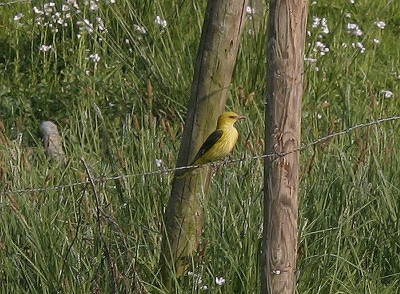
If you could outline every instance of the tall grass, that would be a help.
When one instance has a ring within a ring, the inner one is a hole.
[[[110,1],[72,2],[56,1],[54,5],[40,1],[1,6],[0,34],[0,288],[2,293],[93,293],[131,292],[166,293],[157,278],[162,216],[168,196],[172,174],[119,177],[113,180],[26,193],[8,193],[17,189],[44,188],[106,177],[138,174],[173,167],[176,160],[205,6],[204,1]],[[392,122],[361,129],[306,150],[301,154],[301,181],[299,223],[299,260],[297,268],[299,293],[396,293],[400,287],[399,154],[399,123]],[[398,114],[400,51],[398,44],[400,4],[395,1],[358,1],[354,2],[338,1],[318,2],[310,5],[309,32],[306,47],[305,94],[303,100],[303,143],[310,142],[319,137],[361,122]],[[202,254],[195,258],[177,293],[258,293],[259,289],[263,186],[261,160],[247,160],[219,167],[213,179],[202,242]],[[261,155],[263,151],[266,53],[266,11],[257,10],[249,18],[240,50],[227,108],[246,114],[250,118],[239,125],[241,139],[233,156],[237,158]],[[39,121],[51,119],[57,123],[65,140],[66,162],[56,163],[47,158],[40,143]]]

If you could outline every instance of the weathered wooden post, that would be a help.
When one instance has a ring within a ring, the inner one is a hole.
[[[276,153],[276,157],[268,157],[265,162],[264,217],[262,277],[262,293],[280,294],[295,293],[296,277],[297,240],[298,199],[299,177],[299,151],[281,157],[281,155],[300,146],[301,121],[301,110],[303,90],[303,66],[308,6],[308,0],[270,0],[269,33],[267,48],[268,54],[266,112],[266,154]]]
[[[242,31],[246,14],[246,6],[247,0],[209,0],[202,30],[202,35],[198,51],[187,116],[178,158],[177,166],[185,166],[189,164],[208,135],[215,129],[218,116],[224,111],[226,100],[237,55]],[[163,282],[166,287],[172,289],[174,277],[183,275],[192,262],[198,249],[204,221],[204,206],[207,204],[211,169],[203,168],[198,171],[180,179],[175,178],[172,184],[171,195],[167,205],[163,233],[162,250],[160,260],[160,270]]]

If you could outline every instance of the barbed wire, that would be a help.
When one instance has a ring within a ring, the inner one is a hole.
[[[110,181],[139,177],[149,176],[172,173],[173,172],[180,171],[192,168],[197,168],[202,166],[206,166],[211,164],[216,165],[227,164],[263,159],[269,157],[282,157],[296,152],[300,152],[331,139],[351,132],[357,129],[371,126],[391,121],[400,120],[400,116],[395,116],[391,117],[383,118],[374,121],[358,124],[338,132],[324,136],[312,142],[283,153],[279,153],[275,152],[273,153],[241,158],[223,161],[215,162],[203,165],[186,166],[162,169],[134,174],[128,174],[111,177],[99,177],[89,180],[50,187],[45,187],[25,189],[10,190],[6,191],[6,194],[11,194],[34,193],[66,189],[89,184],[93,181],[93,183],[102,183]]]
[[[0,6],[13,5],[11,4],[22,3],[26,3],[30,2],[29,3],[33,1],[31,0],[13,0],[15,1],[5,2],[0,2]]]

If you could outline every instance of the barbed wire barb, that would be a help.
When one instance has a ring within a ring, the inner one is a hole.
[[[279,154],[275,152],[270,154],[266,154],[223,161],[215,162],[203,165],[184,166],[180,167],[168,168],[134,174],[128,174],[111,177],[102,177],[92,178],[93,183],[101,183],[116,180],[126,179],[134,177],[149,176],[172,173],[178,171],[205,166],[212,164],[216,165],[236,163],[246,161],[262,159],[269,157],[282,157],[297,152],[301,152],[309,148],[331,139],[351,132],[357,129],[371,126],[390,121],[400,120],[400,116],[395,116],[391,117],[383,118],[374,121],[358,124],[338,132],[324,136],[310,143],[305,144],[295,149]],[[57,190],[61,190],[78,186],[90,184],[92,182],[89,180],[51,187],[45,187],[26,189],[9,190],[4,193],[8,194],[36,193]]]

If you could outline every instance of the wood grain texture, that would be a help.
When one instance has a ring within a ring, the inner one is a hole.
[[[279,154],[298,148],[300,144],[301,122],[301,110],[303,90],[303,70],[304,52],[308,6],[308,0],[272,0],[270,4],[269,35],[267,47],[268,53],[266,112],[266,154],[276,152],[276,158],[266,158],[265,170],[263,255],[262,274],[262,293],[295,293],[296,277],[297,242],[298,196],[299,182],[299,152],[294,153],[281,157]]]

